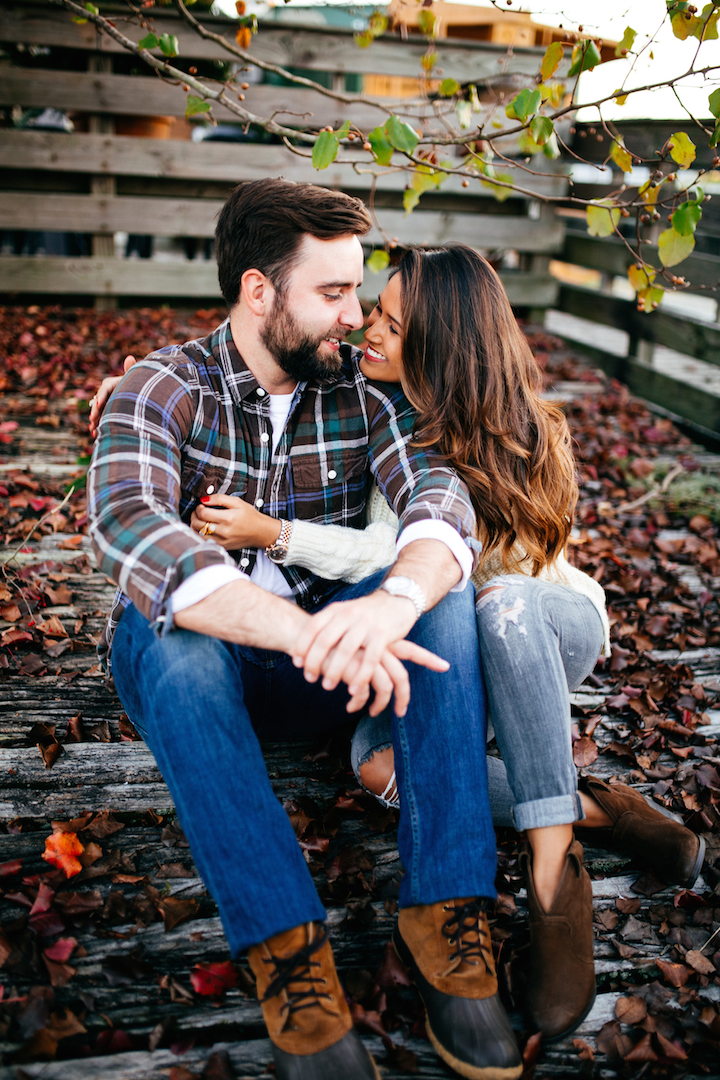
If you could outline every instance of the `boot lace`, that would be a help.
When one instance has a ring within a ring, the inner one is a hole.
[[[444,904],[444,910],[452,913],[443,926],[442,933],[448,940],[448,944],[456,946],[455,952],[448,954],[449,961],[459,960],[472,966],[477,966],[482,962],[489,974],[493,971],[488,959],[492,954],[487,922],[479,917],[487,910],[487,903],[482,898],[462,904]]]
[[[328,993],[321,993],[316,985],[327,983],[325,978],[313,973],[312,969],[321,967],[321,962],[311,959],[312,955],[320,950],[328,939],[327,931],[322,927],[312,942],[288,958],[277,957],[263,958],[264,963],[274,965],[275,973],[260,1003],[262,1003],[286,990],[288,1001],[281,1007],[281,1011],[288,1009],[288,1017],[301,1010],[314,1006],[320,997],[331,1000],[332,995]],[[292,982],[293,988],[289,988]]]

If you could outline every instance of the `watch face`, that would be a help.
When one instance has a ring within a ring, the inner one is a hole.
[[[283,545],[275,544],[266,549],[266,555],[273,563],[281,563],[287,554],[287,547]]]

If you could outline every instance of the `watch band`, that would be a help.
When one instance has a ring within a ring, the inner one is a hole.
[[[265,548],[265,553],[272,562],[277,563],[282,563],[287,554],[289,542],[292,530],[292,522],[288,520],[282,519],[280,533],[275,542]]]
[[[389,576],[380,586],[380,589],[394,596],[400,596],[409,599],[415,607],[417,619],[427,610],[427,600],[420,586],[411,578],[401,575]]]

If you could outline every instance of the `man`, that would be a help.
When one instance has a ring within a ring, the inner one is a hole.
[[[256,734],[293,737],[333,727],[367,704],[375,715],[394,697],[394,729],[403,812],[398,843],[405,868],[396,945],[411,967],[425,1001],[433,1042],[445,1060],[465,1076],[499,1080],[522,1072],[517,1047],[499,1001],[484,904],[494,893],[495,844],[486,796],[484,716],[471,591],[462,591],[473,561],[465,541],[475,525],[464,485],[434,454],[411,447],[412,411],[398,388],[388,394],[366,383],[342,338],[363,324],[356,290],[362,279],[363,259],[359,238],[371,225],[361,201],[317,187],[270,180],[238,187],[220,215],[216,236],[220,283],[231,315],[209,338],[156,352],[128,372],[104,413],[88,482],[91,528],[98,563],[120,587],[106,638],[116,685],[125,709],[152,749],[175,801],[198,868],[217,902],[232,954],[247,949],[273,1046],[277,1075],[295,1080],[360,1080],[378,1073],[355,1033],[323,928],[324,913],[289,822],[269,783]],[[300,568],[279,566],[292,518],[361,526],[369,472],[374,472],[401,519],[397,564],[354,587],[325,581]],[[194,507],[214,494],[234,494],[284,520],[279,540],[264,551],[227,552],[186,525]],[[245,837],[242,861],[234,848],[232,821],[242,815]],[[440,645],[454,673],[433,652]],[[400,659],[416,662],[411,679]]]

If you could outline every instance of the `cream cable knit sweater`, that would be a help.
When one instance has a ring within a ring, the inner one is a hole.
[[[334,525],[327,526],[298,520],[294,520],[285,565],[302,565],[319,576],[329,580],[341,579],[353,584],[394,562],[398,520],[379,489],[374,484],[368,503],[367,512],[368,524],[363,531]],[[553,564],[544,568],[538,575],[539,579],[564,586],[589,598],[600,614],[604,629],[604,656],[610,656],[610,633],[604,591],[598,582],[582,571],[572,566],[563,553]],[[493,553],[471,579],[478,590],[492,578],[503,574],[516,573],[530,574],[530,567],[521,570],[522,558],[518,551],[517,569],[505,570],[499,553]]]

